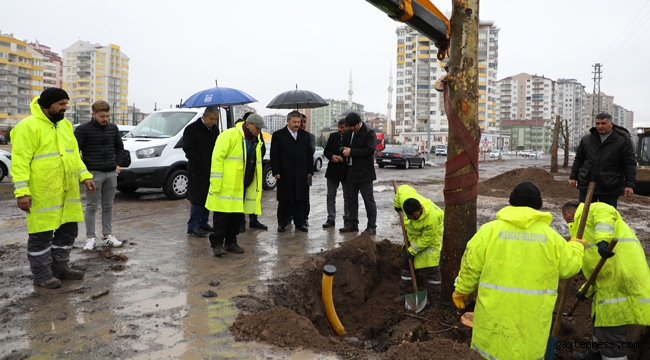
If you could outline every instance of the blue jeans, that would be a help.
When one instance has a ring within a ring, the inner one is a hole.
[[[208,226],[209,215],[210,211],[202,206],[190,205],[190,218],[188,222],[188,231],[198,228],[202,228]]]

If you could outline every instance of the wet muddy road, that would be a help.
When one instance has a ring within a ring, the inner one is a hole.
[[[337,201],[338,215],[336,227],[327,229],[320,227],[326,221],[324,168],[314,176],[311,198],[310,232],[295,232],[292,226],[284,233],[277,233],[275,191],[264,191],[261,222],[270,227],[268,231],[249,229],[238,237],[239,244],[247,251],[243,254],[229,253],[223,258],[212,257],[208,239],[186,236],[186,225],[190,205],[186,200],[168,201],[160,191],[141,190],[130,196],[117,192],[114,209],[114,236],[127,242],[123,248],[113,250],[129,257],[127,262],[105,258],[102,251],[84,252],[85,226],[79,223],[79,235],[71,254],[71,266],[85,271],[85,280],[66,281],[61,289],[51,290],[33,287],[26,254],[26,228],[23,215],[12,199],[0,200],[0,357],[23,354],[36,359],[229,359],[320,359],[337,358],[331,354],[316,354],[306,350],[289,351],[264,344],[234,342],[228,329],[238,312],[229,298],[248,293],[250,287],[264,287],[267,280],[283,275],[300,265],[306,256],[333,248],[358,234],[339,234],[337,230],[342,224],[342,199]],[[375,197],[378,207],[378,224],[376,240],[387,239],[398,243],[402,241],[401,231],[392,204],[393,190],[391,180],[410,184],[443,207],[443,161],[432,158],[442,166],[406,170],[389,168],[377,169],[378,180],[375,184]],[[481,181],[514,168],[547,165],[546,160],[508,160],[481,163]],[[479,201],[479,224],[493,219],[495,211],[507,204],[507,199],[480,196]],[[643,235],[647,235],[647,211],[635,204],[624,204],[621,211],[632,208],[638,215],[630,224]],[[557,208],[564,199],[545,200],[545,210],[554,212],[554,227],[564,234],[569,233],[559,220]],[[365,228],[366,221],[363,203],[360,199],[360,228]],[[0,185],[0,191],[6,192],[10,184],[6,178]],[[208,290],[214,290],[219,296],[209,298],[202,295]],[[220,281],[218,286],[209,286],[212,280]]]

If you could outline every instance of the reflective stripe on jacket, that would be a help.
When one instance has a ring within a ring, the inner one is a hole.
[[[246,158],[246,146],[242,122],[234,127],[226,130],[218,136],[212,155],[210,178],[210,185],[205,207],[212,211],[230,213],[261,214],[262,176],[262,161],[261,150],[263,141],[259,135],[256,150],[256,166],[253,180],[248,188],[244,189],[244,178]]]
[[[580,270],[584,253],[584,246],[576,241],[568,242],[548,225],[552,222],[552,214],[525,207],[507,206],[498,212],[495,220],[483,225],[468,243],[461,262],[461,267],[455,286],[457,293],[469,294],[478,289],[477,303],[475,308],[472,347],[479,350],[486,357],[502,359],[543,359],[548,339],[558,291],[558,279],[573,276]]]
[[[58,229],[62,223],[85,221],[80,195],[80,182],[92,178],[81,159],[78,146],[70,122],[65,119],[58,121],[56,125],[46,117],[37,102],[38,96],[31,101],[31,115],[20,121],[11,131],[12,147],[12,164],[11,173],[16,198],[28,195],[32,197],[32,206],[30,212],[26,214],[28,234]]]
[[[442,249],[444,213],[439,207],[430,200],[418,194],[414,188],[408,185],[402,185],[398,189],[393,201],[393,207],[402,209],[405,201],[410,198],[418,200],[423,208],[421,216],[416,220],[410,220],[404,213],[404,224],[410,244],[408,251],[415,256],[414,267],[416,269],[439,266],[440,260],[440,256]]]
[[[631,228],[624,222],[616,209],[606,203],[596,202],[591,204],[584,232],[584,239],[587,245],[582,268],[584,275],[588,278],[601,258],[598,252],[597,244],[602,241],[610,242],[612,238],[617,238],[618,242],[614,250],[615,255],[607,260],[601,269],[594,284],[586,296],[592,299],[592,316],[596,314],[595,327],[609,327],[629,324],[650,325],[650,271],[644,251],[637,237]],[[580,204],[575,214],[573,222],[569,224],[571,235],[575,236],[582,215],[584,204]]]

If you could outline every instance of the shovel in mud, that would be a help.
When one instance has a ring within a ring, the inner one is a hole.
[[[405,294],[405,306],[407,310],[412,310],[418,313],[423,310],[427,303],[427,290],[418,290],[413,263],[411,259],[408,259],[409,265],[410,273],[414,290],[414,294]],[[400,219],[400,223],[404,239],[404,250],[407,252],[410,245],[406,231],[404,225],[403,212],[398,212]],[[393,180],[393,184],[395,195],[397,192],[397,184],[395,180]]]

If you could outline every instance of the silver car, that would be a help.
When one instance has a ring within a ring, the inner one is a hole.
[[[11,168],[11,155],[8,151],[2,150],[0,148],[0,181],[2,181],[3,180],[5,176],[9,176],[9,172]]]

